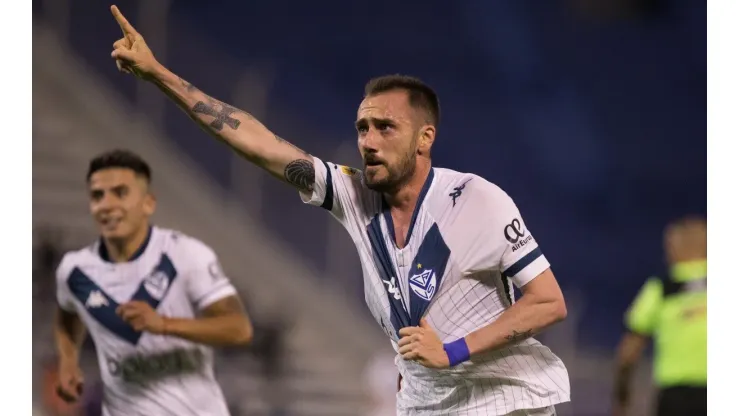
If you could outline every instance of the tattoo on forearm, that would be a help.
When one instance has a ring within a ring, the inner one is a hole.
[[[186,91],[191,92],[197,90],[197,88],[188,82],[181,78],[180,77],[180,81],[183,87],[185,87]]]
[[[209,100],[208,104],[202,101],[198,101],[192,108],[192,112],[198,114],[202,114],[214,117],[215,119],[208,124],[216,131],[221,131],[224,125],[229,126],[232,130],[236,130],[240,126],[241,121],[235,118],[231,117],[231,115],[240,111],[235,108],[223,103],[220,103],[214,100]],[[219,110],[215,109],[220,106]]]
[[[532,334],[533,334],[531,329],[530,329],[523,332],[519,332],[515,330],[512,331],[512,334],[506,336],[506,340],[513,342],[517,342],[528,338],[532,336]]]
[[[284,176],[287,182],[303,190],[312,191],[315,180],[315,174],[312,162],[304,159],[297,159],[287,164],[284,171]]]

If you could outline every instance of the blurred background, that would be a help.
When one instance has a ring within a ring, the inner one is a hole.
[[[160,61],[206,93],[253,113],[281,136],[327,160],[350,165],[359,163],[353,120],[367,79],[391,72],[418,76],[436,88],[441,100],[442,120],[435,148],[435,165],[478,174],[501,186],[513,197],[560,280],[569,306],[568,320],[539,337],[565,361],[571,376],[572,403],[559,407],[559,415],[608,415],[613,371],[613,352],[623,329],[623,313],[647,277],[663,270],[662,231],[667,222],[685,214],[706,214],[706,2],[695,0],[503,0],[351,1],[121,0],[116,3],[146,39]],[[152,164],[159,207],[156,222],[199,237],[215,249],[242,295],[256,326],[255,343],[247,350],[221,350],[217,370],[235,415],[339,415],[388,414],[382,406],[393,405],[396,378],[391,346],[364,306],[361,270],[355,248],[341,226],[321,210],[304,207],[296,193],[245,162],[201,131],[155,88],[118,72],[109,55],[120,32],[105,3],[97,0],[33,0],[34,401],[40,409],[53,401],[49,388],[55,366],[50,320],[54,299],[53,272],[62,253],[89,243],[96,235],[87,213],[84,178],[88,160],[100,151],[123,146],[141,153]],[[653,399],[648,358],[636,378],[634,415],[643,415]],[[95,385],[97,363],[90,352],[86,385]]]

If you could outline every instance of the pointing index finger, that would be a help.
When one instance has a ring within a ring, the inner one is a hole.
[[[130,24],[117,7],[116,5],[111,6],[111,11],[114,17],[121,28],[125,36],[126,35],[137,35],[138,33],[131,24]]]

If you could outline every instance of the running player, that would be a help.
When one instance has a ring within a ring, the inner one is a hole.
[[[208,96],[158,63],[142,37],[113,5],[112,11],[125,36],[116,42],[112,54],[120,70],[152,82],[207,131],[268,172],[297,188],[305,202],[326,208],[350,232],[362,261],[366,301],[373,315],[390,338],[397,353],[396,363],[403,378],[397,400],[397,413],[433,415],[468,414],[509,415],[554,415],[554,405],[569,400],[570,390],[567,372],[561,360],[531,336],[565,317],[566,309],[561,290],[547,262],[509,196],[495,185],[475,175],[432,167],[430,155],[440,117],[436,93],[417,79],[401,76],[382,77],[369,83],[357,114],[358,145],[366,168],[362,171],[322,161],[278,137],[252,116]],[[521,288],[524,296],[514,302],[513,284]]]
[[[150,188],[151,173],[148,164],[129,151],[111,151],[91,160],[87,176],[91,212],[102,237],[88,247],[65,254],[57,270],[57,290],[58,308],[55,326],[55,338],[60,362],[58,394],[67,401],[75,401],[80,398],[83,380],[79,365],[80,346],[88,331],[96,347],[104,387],[103,416],[123,415],[229,415],[227,405],[214,376],[212,345],[236,345],[249,343],[253,330],[234,288],[221,270],[216,256],[210,248],[201,242],[178,232],[149,225],[150,217],[155,211],[156,203]]]

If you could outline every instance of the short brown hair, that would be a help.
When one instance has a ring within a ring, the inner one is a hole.
[[[436,92],[421,80],[411,76],[396,74],[394,75],[387,75],[371,79],[365,86],[365,97],[375,95],[394,90],[404,90],[408,93],[408,97],[410,106],[416,109],[421,109],[427,113],[429,118],[428,121],[436,127],[440,120],[441,115],[439,101]]]

